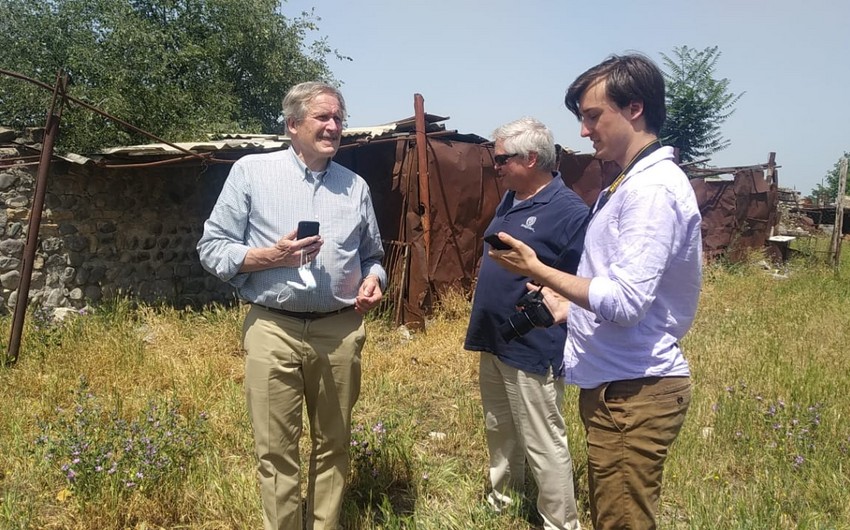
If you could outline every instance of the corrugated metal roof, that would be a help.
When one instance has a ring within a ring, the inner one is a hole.
[[[193,142],[176,142],[172,145],[160,143],[112,147],[104,149],[86,156],[70,153],[59,157],[72,163],[82,165],[93,163],[102,163],[109,160],[135,158],[152,158],[163,159],[187,155],[186,151],[199,154],[206,153],[225,153],[229,151],[248,151],[259,152],[279,150],[290,146],[290,138],[284,135],[272,134],[222,133],[210,135],[210,140]],[[355,142],[369,141],[402,133],[408,133],[415,130],[415,118],[411,117],[384,124],[361,127],[350,127],[343,130],[341,134],[343,144]],[[426,113],[426,131],[431,132],[445,130],[444,126],[438,123],[449,118]]]
[[[188,151],[199,153],[214,152],[226,150],[278,150],[288,146],[289,138],[265,135],[254,137],[247,136],[235,137],[219,140],[200,142],[182,142],[173,144]],[[126,156],[182,155],[186,153],[166,144],[148,144],[144,145],[123,146],[104,149],[95,154],[104,157],[121,155]]]

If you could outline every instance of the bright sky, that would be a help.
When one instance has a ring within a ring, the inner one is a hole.
[[[673,47],[685,45],[699,49],[717,45],[722,53],[715,76],[729,79],[731,92],[746,92],[722,128],[723,136],[732,142],[730,147],[714,155],[711,165],[723,167],[765,163],[771,151],[776,152],[780,185],[809,194],[850,146],[850,29],[850,0],[587,0],[518,0],[287,0],[282,11],[289,18],[315,7],[319,30],[308,35],[308,40],[326,36],[329,45],[353,61],[330,60],[330,68],[342,83],[351,127],[375,125],[413,116],[414,93],[422,93],[427,113],[450,117],[447,128],[488,137],[499,125],[526,115],[540,119],[553,130],[557,143],[582,152],[593,152],[590,142],[580,137],[578,123],[563,105],[564,90],[579,74],[612,53],[641,51],[663,66],[661,52],[673,56]]]

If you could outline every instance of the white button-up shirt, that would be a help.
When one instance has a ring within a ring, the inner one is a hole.
[[[572,303],[570,310],[564,363],[567,382],[586,388],[593,388],[607,382],[653,376],[688,376],[689,368],[678,342],[692,325],[697,308],[701,284],[702,248],[700,228],[701,218],[694,192],[687,178],[674,162],[672,148],[662,147],[638,162],[604,206],[594,214],[587,229],[584,249],[576,276],[591,278],[589,292],[590,312]]]

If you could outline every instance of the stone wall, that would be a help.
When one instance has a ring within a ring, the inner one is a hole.
[[[29,297],[29,303],[49,307],[83,307],[116,296],[124,296],[144,302],[199,307],[214,301],[229,302],[234,300],[233,289],[201,269],[195,248],[205,221],[220,191],[231,165],[191,166],[164,166],[129,169],[107,169],[58,161],[51,164]],[[15,304],[38,166],[5,167],[0,169],[0,308],[7,312]],[[7,145],[0,149],[0,160],[33,154],[28,148],[11,148]]]

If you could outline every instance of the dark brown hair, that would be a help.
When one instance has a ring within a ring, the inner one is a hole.
[[[627,106],[634,101],[642,101],[644,109],[643,113],[648,131],[658,135],[666,117],[665,88],[663,75],[657,65],[643,54],[629,54],[624,56],[612,55],[601,63],[589,69],[577,77],[567,90],[565,98],[565,105],[577,118],[581,119],[579,101],[589,87],[599,81],[606,80],[606,96],[621,109]]]

